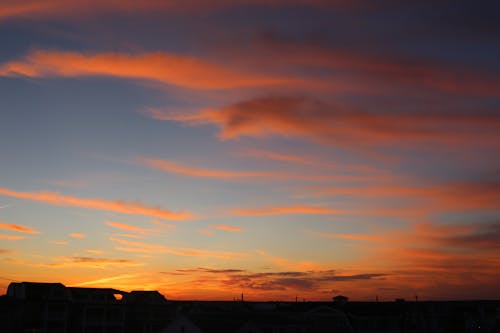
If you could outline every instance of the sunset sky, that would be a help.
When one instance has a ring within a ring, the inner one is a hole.
[[[207,299],[230,300],[244,293],[247,300],[329,300],[340,293],[354,300],[395,299],[477,299],[500,298],[500,6],[498,1],[290,0],[195,0],[179,1],[157,0],[2,0],[0,10],[0,295],[12,281],[60,282],[68,286],[112,287],[124,290],[157,289],[169,299]]]

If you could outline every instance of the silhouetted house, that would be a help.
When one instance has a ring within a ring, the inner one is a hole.
[[[71,332],[83,332],[81,333],[94,332],[121,333],[125,332],[125,308],[121,300],[126,293],[119,290],[108,288],[83,288],[69,287],[72,297],[71,328]]]
[[[12,297],[6,295],[2,295],[0,298],[0,321],[2,329],[2,332],[17,332],[21,330],[18,327],[20,310],[21,306],[20,302]]]
[[[124,296],[123,301],[127,308],[126,317],[127,315],[127,332],[142,333],[149,333],[158,332],[170,322],[172,321],[175,314],[171,311],[167,301],[164,296],[157,291],[132,291]]]
[[[7,295],[17,302],[17,310],[15,316],[12,320],[16,322],[16,330],[23,332],[50,332],[59,333],[68,332],[69,304],[71,295],[65,286],[59,283],[44,283],[22,282],[20,283],[12,283],[8,286]]]
[[[169,322],[173,319],[173,313],[170,309],[165,298],[158,291],[134,291],[130,293],[110,288],[85,288],[67,287],[59,283],[45,283],[24,282],[10,284],[6,295],[1,298],[0,307],[2,311],[0,318],[10,324],[2,326],[1,333],[10,332],[93,333],[149,333],[158,332]]]

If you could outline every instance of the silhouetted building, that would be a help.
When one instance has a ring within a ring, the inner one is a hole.
[[[60,283],[46,283],[23,282],[19,283],[11,283],[8,288],[6,296],[2,297],[0,305],[9,315],[8,320],[9,324],[0,332],[18,332],[63,333],[67,332],[84,333],[151,333],[159,331],[173,318],[166,299],[158,291],[134,291],[130,293],[110,288],[85,288],[67,287]]]
[[[394,333],[473,333],[477,332],[500,333],[500,301],[410,302],[347,302],[348,298],[341,295],[334,297],[334,302],[236,302],[168,301],[158,291],[138,291],[126,292],[109,288],[82,288],[66,287],[59,283],[42,283],[24,282],[10,284],[6,295],[0,297],[0,333],[28,332],[49,333],[235,333]]]
[[[16,309],[14,317],[10,319],[16,323],[13,325],[14,331],[29,332],[46,332],[61,333],[68,332],[69,320],[69,304],[71,296],[67,288],[63,285],[59,283],[43,283],[23,282],[21,283],[12,283],[8,286],[7,295],[13,299],[13,304]]]
[[[129,332],[148,333],[159,332],[165,327],[167,323],[173,320],[173,314],[167,306],[167,301],[164,296],[157,291],[132,291],[124,296],[123,301],[127,307],[127,328]]]

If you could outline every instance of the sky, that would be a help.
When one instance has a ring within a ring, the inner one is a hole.
[[[126,291],[151,289],[177,300],[232,300],[244,294],[246,300],[329,300],[340,293],[354,300],[393,300],[399,298],[429,300],[500,299],[500,20],[500,4],[496,1],[240,0],[236,1],[2,0],[0,10],[0,295],[12,281],[60,282],[68,286],[111,287]]]

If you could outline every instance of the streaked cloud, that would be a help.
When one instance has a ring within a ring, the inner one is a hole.
[[[173,273],[176,274],[180,274],[201,273],[205,273],[222,274],[226,274],[241,273],[245,272],[245,270],[239,269],[221,269],[202,267],[197,267],[199,268],[185,269],[178,269]],[[166,274],[170,274],[173,272],[162,272],[162,273]]]
[[[122,230],[127,231],[133,232],[144,233],[147,231],[146,229],[131,225],[119,222],[107,221],[106,224],[111,227]]]
[[[127,259],[111,259],[107,258],[85,257],[71,257],[70,259],[73,263],[80,264],[95,266],[121,265],[139,265],[140,263]]]
[[[86,238],[86,235],[82,233],[70,233],[68,236],[72,238],[76,238],[81,239]]]
[[[0,239],[13,240],[19,240],[27,238],[25,236],[13,235],[4,234],[0,234]]]
[[[497,128],[500,124],[500,118],[491,112],[482,113],[478,112],[471,114],[446,112],[434,113],[427,112],[405,113],[354,111],[344,106],[335,106],[319,100],[303,97],[275,96],[247,100],[219,109],[209,109],[190,114],[173,114],[166,112],[156,119],[175,121],[194,126],[213,124],[220,128],[219,137],[224,140],[233,139],[244,136],[251,137],[269,137],[275,135],[286,137],[300,137],[324,143],[350,147],[361,143],[369,145],[394,143],[394,138],[408,143],[437,142],[444,144],[454,144],[480,140],[498,138]]]
[[[88,250],[85,250],[85,252],[93,254],[102,254],[105,252],[101,250],[90,249],[86,249]]]
[[[359,185],[347,187],[343,186],[316,188],[315,193],[322,196],[345,196],[363,198],[369,198],[392,197],[401,199],[404,198],[411,200],[414,206],[427,213],[439,211],[450,211],[482,210],[495,209],[500,201],[500,183],[492,181],[493,182],[468,182],[446,183],[435,183],[429,186],[401,184],[381,184],[358,186]]]
[[[234,43],[215,51],[222,57],[229,57],[243,66],[270,70],[295,71],[299,69],[321,69],[328,78],[330,93],[335,94],[386,95],[412,95],[420,94],[429,96],[430,92],[460,96],[483,97],[499,97],[500,79],[475,63],[469,63],[465,69],[461,62],[453,63],[446,63],[439,57],[418,57],[396,50],[386,53],[364,48],[354,48],[334,43],[320,35],[300,38],[292,34],[282,33],[276,29],[255,34],[251,39],[239,44]],[[281,61],[275,61],[278,56]]]
[[[173,212],[159,208],[146,206],[140,203],[123,201],[113,201],[91,198],[92,199],[74,197],[70,196],[65,196],[55,192],[23,192],[15,191],[5,188],[0,188],[0,195],[16,198],[40,202],[56,206],[65,206],[82,208],[96,210],[109,211],[123,214],[142,215],[164,219],[177,220],[182,220],[190,218],[192,216],[187,212]]]
[[[234,209],[230,212],[236,215],[247,216],[266,216],[271,215],[294,214],[299,214],[322,215],[335,215],[340,213],[340,211],[333,209],[316,206],[306,205],[295,205],[291,206],[284,206],[268,207],[253,209]]]
[[[196,229],[197,232],[203,234],[207,236],[212,236],[214,233],[215,232],[211,229],[205,229],[200,228]]]
[[[117,280],[135,278],[139,275],[137,274],[121,274],[119,275],[114,276],[88,281],[87,281],[75,284],[74,286],[78,287],[85,286],[99,285],[105,283],[113,282]]]
[[[215,224],[217,225],[213,225],[212,227],[217,230],[221,230],[231,232],[242,232],[243,230],[242,228],[238,227],[221,224]]]
[[[282,271],[260,272],[251,272],[240,269],[224,269],[202,268],[196,268],[192,269],[181,269],[170,272],[162,272],[163,274],[177,276],[175,275],[189,276],[194,283],[199,283],[214,284],[221,288],[231,288],[242,289],[253,292],[270,291],[308,292],[314,289],[327,288],[332,282],[339,283],[382,279],[388,274],[378,273],[367,273],[347,275],[343,274],[338,274],[335,270],[315,271]]]
[[[155,158],[148,158],[142,157],[135,159],[136,163],[142,164],[151,168],[174,174],[178,174],[189,177],[213,179],[217,179],[229,181],[246,181],[259,179],[268,181],[275,180],[323,182],[351,182],[371,180],[380,178],[384,177],[380,174],[368,173],[348,173],[324,174],[313,171],[307,172],[297,172],[282,170],[278,172],[272,171],[254,171],[244,170],[214,169],[189,165],[175,161]]]
[[[19,265],[35,267],[54,268],[58,269],[61,268],[82,267],[102,269],[115,266],[137,266],[144,265],[143,263],[131,260],[125,259],[98,258],[96,257],[81,257],[76,256],[72,257],[57,257],[48,262],[33,262],[17,259],[10,259],[4,260],[10,264]]]
[[[49,244],[60,245],[67,245],[70,243],[67,241],[49,241]]]
[[[239,171],[216,169],[204,169],[188,166],[174,161],[149,158],[139,158],[137,161],[150,167],[171,173],[174,173],[192,177],[211,178],[227,179],[250,178],[268,178],[279,177],[278,173],[269,172],[247,171]]]
[[[30,227],[25,226],[17,224],[5,223],[0,223],[0,229],[5,230],[17,232],[22,233],[32,234],[36,234],[40,233],[39,231],[35,230]]]
[[[311,159],[304,156],[289,154],[279,153],[274,151],[259,149],[251,149],[236,153],[236,154],[240,156],[257,158],[262,159],[266,159],[278,161],[282,162],[302,164],[311,164]]]
[[[138,54],[108,53],[99,53],[93,54],[89,53],[46,51],[38,50],[28,54],[25,58],[4,63],[0,65],[0,76],[14,76],[19,75],[31,77],[67,77],[90,76],[110,76],[124,78],[158,81],[165,84],[197,89],[228,89],[244,87],[249,87],[296,84],[300,80],[283,77],[275,77],[241,72],[237,70],[226,68],[208,61],[184,55],[161,52]]]
[[[229,251],[207,250],[195,248],[183,247],[169,247],[169,246],[130,241],[113,237],[109,237],[110,240],[121,245],[128,246],[125,248],[121,247],[118,249],[130,252],[159,253],[165,253],[188,257],[208,257],[226,260],[238,260],[244,257],[244,253],[235,252]]]

